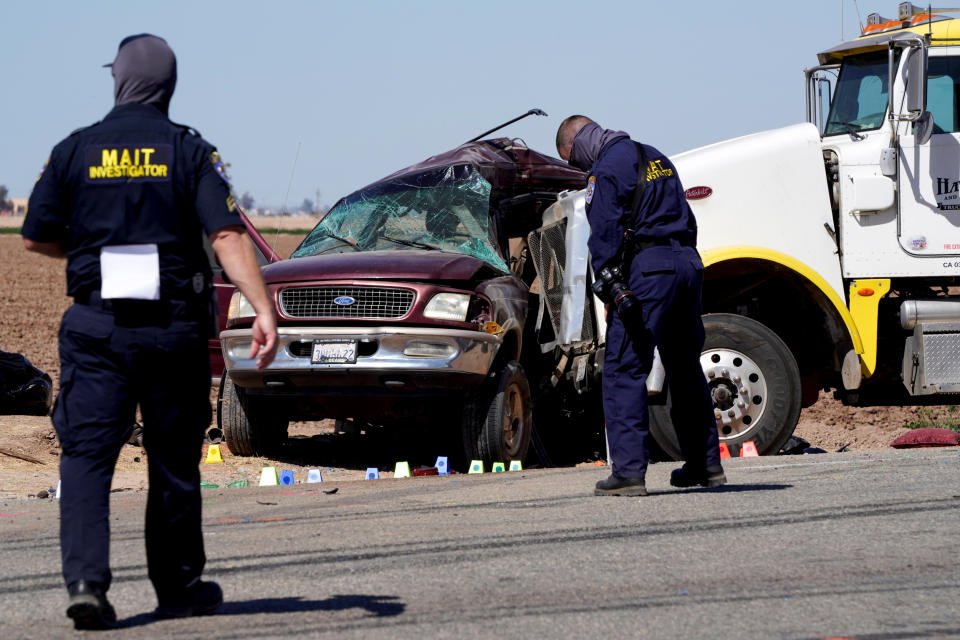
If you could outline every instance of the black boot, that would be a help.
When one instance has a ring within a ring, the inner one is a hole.
[[[223,592],[217,583],[211,581],[207,582],[197,579],[181,593],[174,596],[166,596],[160,599],[159,605],[153,614],[159,618],[178,618],[212,614],[219,608],[223,601]]]
[[[726,478],[722,466],[718,465],[714,466],[695,468],[691,468],[689,464],[685,464],[680,468],[675,470],[671,473],[670,484],[675,487],[686,488],[696,486],[700,486],[710,488],[715,488],[726,484]]]
[[[596,482],[595,495],[600,496],[644,496],[648,495],[643,478],[621,478],[611,474],[607,479]]]
[[[98,584],[80,580],[68,586],[69,602],[66,615],[74,621],[75,630],[91,630],[110,629],[116,625],[116,612],[107,599],[104,591]]]

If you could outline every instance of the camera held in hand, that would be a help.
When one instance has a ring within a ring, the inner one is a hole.
[[[634,320],[639,318],[641,307],[640,302],[630,289],[620,268],[615,266],[613,267],[604,267],[597,273],[598,279],[593,282],[592,287],[595,294],[602,302],[614,305],[624,324],[629,324]]]

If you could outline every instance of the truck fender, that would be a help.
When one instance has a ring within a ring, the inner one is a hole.
[[[864,378],[873,373],[876,361],[876,306],[872,313],[858,312],[856,320],[841,296],[820,274],[808,265],[789,255],[762,247],[736,246],[706,250],[701,253],[706,274],[718,265],[738,260],[748,260],[771,263],[787,270],[822,295],[821,306],[844,331],[853,348],[852,350],[859,359]],[[859,385],[859,376],[851,375],[849,355],[844,360],[844,383]],[[868,339],[864,341],[864,333]]]

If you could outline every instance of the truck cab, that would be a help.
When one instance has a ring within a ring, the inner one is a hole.
[[[960,302],[955,287],[960,269],[960,55],[960,21],[901,2],[896,20],[871,13],[863,37],[819,54],[820,68],[807,72],[809,93],[823,84],[824,73],[836,72],[836,85],[825,120],[812,108],[808,118],[820,129],[843,278],[850,284],[851,311],[862,296],[861,289],[873,290],[880,310],[874,320],[872,306],[860,304],[861,317],[854,316],[865,342],[862,356],[863,390],[899,378],[898,397],[942,396],[960,390],[960,376],[956,373]]]
[[[843,401],[854,404],[948,403],[960,389],[960,248],[960,43],[960,20],[901,2],[895,20],[872,13],[862,36],[818,54],[819,65],[806,71],[807,123],[754,134],[673,156],[700,228],[698,248],[705,262],[704,306],[707,341],[702,362],[713,392],[718,428],[733,449],[746,440],[755,440],[762,453],[775,453],[792,432],[802,407],[815,403],[821,390],[834,390]],[[653,434],[673,454],[668,410],[654,407],[651,411]]]

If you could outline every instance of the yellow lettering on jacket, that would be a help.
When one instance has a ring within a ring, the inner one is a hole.
[[[155,165],[151,162],[153,154],[157,151],[155,147],[136,147],[134,148],[106,148],[101,150],[101,164],[88,166],[89,179],[93,180],[102,179],[115,179],[158,178],[163,179],[169,177],[169,165],[160,163]]]
[[[662,165],[662,160],[657,160],[653,161],[650,161],[647,170],[647,181],[653,181],[660,178],[673,176],[674,172],[672,168],[664,168]]]

